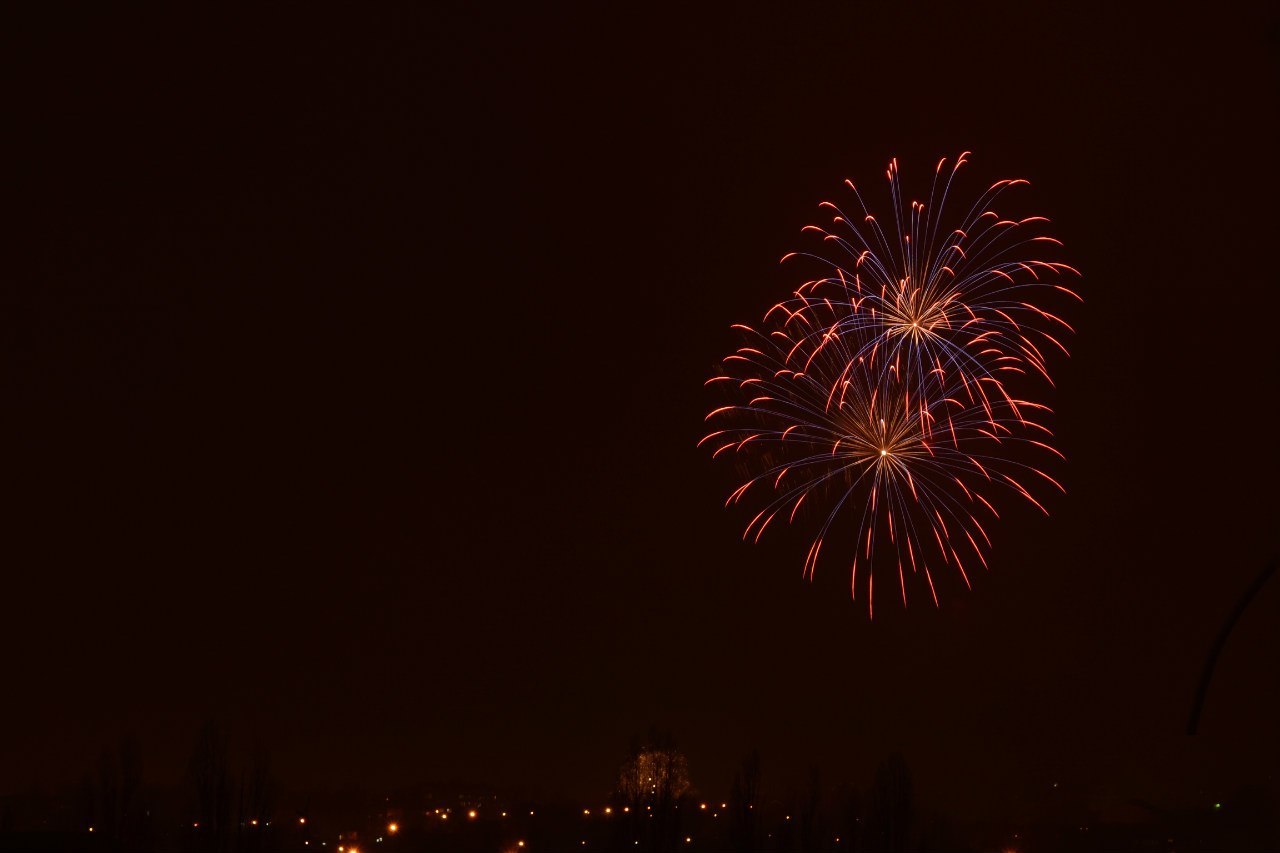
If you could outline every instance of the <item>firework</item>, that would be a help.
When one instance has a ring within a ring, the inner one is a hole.
[[[903,204],[896,160],[887,169],[895,217],[887,233],[848,181],[861,214],[853,219],[832,201],[820,206],[832,212],[831,228],[805,227],[821,236],[827,252],[790,253],[782,261],[805,258],[818,262],[821,272],[767,312],[760,327],[737,326],[745,341],[708,383],[726,389],[730,400],[706,416],[712,430],[702,441],[717,458],[734,458],[745,479],[726,502],[758,505],[743,534],[756,542],[775,522],[818,519],[802,570],[812,578],[832,530],[847,534],[852,596],[864,596],[872,614],[877,575],[883,590],[888,562],[895,592],[906,606],[909,579],[922,577],[936,606],[936,572],[953,569],[968,586],[974,565],[987,566],[990,521],[998,518],[999,492],[1009,492],[1047,512],[1037,493],[1060,483],[1040,468],[1043,460],[1062,458],[1051,442],[1050,410],[1013,386],[1052,382],[1047,366],[1069,325],[1039,303],[1041,296],[1080,298],[1060,281],[1076,271],[1062,262],[1040,259],[1038,249],[1062,245],[1039,230],[1049,221],[1041,217],[1004,220],[991,209],[1001,193],[1026,181],[998,180],[952,225],[943,212],[963,155],[949,168],[940,160],[926,203]]]

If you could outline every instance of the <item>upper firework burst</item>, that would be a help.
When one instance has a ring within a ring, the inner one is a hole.
[[[1039,254],[1062,243],[1042,233],[1045,218],[1003,219],[991,208],[1002,191],[1028,182],[1002,179],[983,192],[964,216],[949,222],[943,210],[964,154],[949,168],[940,160],[926,201],[904,206],[895,160],[887,170],[893,204],[892,241],[849,181],[862,215],[852,219],[831,201],[820,206],[833,212],[832,228],[807,227],[832,247],[826,253],[790,253],[782,261],[805,256],[821,263],[822,276],[801,283],[792,296],[769,309],[759,329],[737,326],[749,339],[725,361],[725,373],[708,381],[728,390],[731,399],[708,415],[713,455],[737,457],[746,481],[729,497],[732,504],[770,489],[743,535],[758,538],[777,516],[794,523],[803,504],[820,519],[805,561],[805,571],[812,576],[826,540],[842,515],[848,520],[852,593],[872,606],[877,566],[889,562],[905,606],[909,577],[922,576],[936,605],[934,574],[939,566],[951,566],[968,585],[967,562],[985,564],[990,541],[981,519],[999,517],[988,493],[1006,489],[1044,510],[1032,490],[1057,481],[1041,470],[1036,454],[1059,457],[1044,419],[1049,407],[1025,398],[1022,376],[1051,380],[1047,365],[1069,325],[1034,299],[1051,294],[1080,298],[1060,282],[1073,268]]]

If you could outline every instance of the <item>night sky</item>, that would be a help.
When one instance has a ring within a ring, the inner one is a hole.
[[[293,787],[468,781],[556,797],[604,797],[632,736],[654,726],[675,733],[698,789],[719,797],[746,751],[760,749],[767,784],[803,779],[809,765],[861,785],[890,751],[902,750],[927,801],[968,815],[1032,812],[1055,780],[1100,801],[1135,796],[1173,805],[1221,796],[1280,767],[1280,581],[1269,584],[1240,622],[1219,664],[1197,740],[1183,736],[1201,666],[1226,615],[1277,547],[1277,93],[1280,41],[1276,9],[1214,2],[1191,12],[1108,4],[954,4],[933,13],[854,2],[821,11],[502,10],[494,7],[244,13],[47,10],[5,26],[12,110],[5,201],[13,215],[0,316],[4,698],[0,705],[0,793],[78,780],[101,749],[136,733],[152,778],[180,778],[200,723],[215,718],[241,742],[267,744],[282,782]],[[1030,178],[1029,206],[1049,217],[1081,279],[1071,359],[1058,361],[1053,392],[1068,494],[1050,500],[1051,517],[1014,510],[994,529],[995,555],[970,592],[879,607],[871,624],[835,564],[803,581],[804,536],[781,528],[758,547],[740,541],[747,516],[722,509],[733,476],[695,447],[713,398],[702,385],[736,341],[729,324],[752,322],[799,282],[778,261],[848,176],[885,204],[883,167],[897,156],[907,185],[965,149],[979,179]]]

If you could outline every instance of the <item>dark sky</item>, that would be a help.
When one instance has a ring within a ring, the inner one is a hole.
[[[891,749],[902,749],[932,803],[973,813],[1034,807],[1038,791],[1060,778],[1099,799],[1136,795],[1171,804],[1224,793],[1278,765],[1280,581],[1260,594],[1224,654],[1196,743],[1182,737],[1200,667],[1222,619],[1277,546],[1277,27],[1276,10],[1215,3],[1187,13],[1110,4],[953,4],[935,13],[853,2],[824,10],[506,12],[494,7],[211,15],[78,9],[6,25],[13,110],[5,199],[14,214],[0,316],[5,698],[0,704],[0,793],[76,778],[126,731],[139,735],[151,778],[178,778],[200,722],[215,717],[242,742],[263,741],[287,785],[468,779],[551,795],[602,796],[634,732],[670,728],[687,752],[694,784],[715,796],[747,749],[760,748],[767,778],[782,784],[813,764],[859,784]],[[1072,359],[1059,363],[1055,394],[1068,495],[1053,499],[1050,519],[1014,512],[996,530],[994,560],[969,593],[865,615],[834,566],[805,583],[799,535],[751,548],[738,540],[744,518],[721,509],[732,478],[695,448],[711,398],[701,385],[735,342],[729,324],[752,321],[796,283],[776,262],[846,176],[874,186],[893,155],[908,182],[965,149],[979,178],[1029,177],[1031,206],[1050,217],[1082,279]]]

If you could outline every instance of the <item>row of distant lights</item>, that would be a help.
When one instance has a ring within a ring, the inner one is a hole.
[[[435,809],[434,812],[428,814],[428,818],[433,814],[439,816],[441,820],[448,820],[450,810],[446,808],[444,809]],[[467,812],[467,819],[474,820],[479,817],[479,812],[475,809],[469,809]],[[388,825],[388,832],[394,834],[398,829],[397,825],[393,823]],[[525,840],[518,840],[516,846],[523,849],[526,845]],[[508,812],[503,811],[499,814],[503,818],[508,817]],[[531,809],[528,816],[534,816],[535,812]],[[338,853],[343,853],[340,847]]]
[[[433,814],[437,815],[443,820],[448,820],[450,809],[435,809]],[[392,822],[387,825],[386,831],[390,835],[398,834],[399,828],[398,823]],[[358,853],[357,849],[353,847],[349,849],[343,846],[338,846],[339,853]],[[473,820],[478,818],[479,814],[477,809],[470,809],[467,813],[467,818]],[[606,816],[613,815],[613,807],[606,806],[602,811]],[[307,821],[305,817],[298,817],[298,825],[305,825]],[[259,823],[258,819],[253,819],[249,822],[252,827],[257,827]],[[583,809],[583,816],[591,816],[591,809]],[[708,803],[701,803],[699,808],[704,811],[708,809]],[[625,814],[630,812],[630,806],[624,806],[622,810]],[[501,817],[505,818],[509,815],[507,811],[501,811]],[[199,828],[199,821],[192,823],[193,828]],[[720,803],[721,809],[727,809],[727,803]],[[95,827],[89,826],[88,831],[93,832]],[[652,811],[652,806],[647,805],[646,810]],[[528,815],[534,816],[535,812],[531,810]],[[718,817],[718,812],[713,812],[713,817]],[[265,825],[270,826],[271,822],[266,820]],[[752,804],[748,808],[755,808]],[[524,846],[522,841],[519,846]],[[791,816],[787,816],[788,821]]]
[[[612,815],[613,811],[612,807],[604,807],[603,812],[606,816]],[[708,803],[701,803],[698,807],[705,812],[708,808]],[[583,812],[584,817],[589,817],[591,813],[590,809],[584,809]],[[686,836],[685,841],[686,844],[691,844],[693,840],[691,836]],[[630,812],[630,806],[624,806],[622,810],[625,814]],[[727,809],[727,803],[720,803],[720,809]],[[718,812],[713,812],[713,818],[718,818]],[[582,840],[581,845],[586,846],[588,841]],[[646,806],[646,810],[652,811],[652,806]],[[641,843],[637,840],[633,843],[637,846]],[[750,804],[748,808],[754,808]],[[787,816],[788,821],[791,816]]]
[[[448,820],[450,809],[435,809],[432,814],[438,815],[442,820]],[[400,831],[397,823],[392,822],[387,825],[387,833],[393,835]],[[470,809],[467,813],[467,819],[477,819],[479,815],[478,810]],[[607,806],[602,809],[604,815],[612,815],[614,811],[612,807]],[[250,826],[257,827],[260,822],[256,819],[249,820]],[[308,822],[305,817],[299,817],[298,821],[299,825],[304,825]],[[701,803],[699,808],[704,811],[708,809],[708,803]],[[583,809],[583,816],[590,816],[591,809]],[[622,810],[626,814],[631,811],[629,806],[624,806]],[[501,817],[505,818],[509,815],[507,811],[501,811]],[[721,803],[719,807],[723,810],[727,808],[727,803]],[[199,821],[192,823],[192,828],[199,828]],[[531,810],[528,816],[535,816],[535,811]],[[88,831],[93,832],[95,827],[89,826]],[[264,826],[270,826],[272,822],[266,821]],[[652,806],[646,805],[646,810],[652,810]],[[713,817],[718,817],[718,812],[713,812]],[[754,809],[753,804],[747,807]],[[344,853],[352,853],[352,851],[344,851]]]
[[[338,853],[359,853],[358,848],[353,846],[338,845]],[[392,822],[387,825],[386,832],[390,835],[396,835],[399,830],[399,824]],[[444,820],[448,819],[450,809],[435,809],[434,813]],[[469,809],[466,816],[472,820],[477,819],[479,815],[477,809]],[[613,815],[613,807],[605,806],[602,811],[607,816]],[[591,814],[591,809],[583,809],[583,816],[588,818]],[[298,821],[299,825],[306,825],[306,817],[299,817]],[[704,811],[708,809],[708,803],[701,803],[698,808]],[[260,822],[256,819],[251,819],[250,825],[256,827]],[[525,842],[521,840],[516,843],[519,848],[525,848]],[[622,810],[625,814],[630,812],[630,806],[624,806]],[[1214,810],[1221,809],[1221,803],[1214,803]],[[727,809],[727,803],[720,803],[720,809]],[[509,812],[503,811],[500,816],[506,818]],[[193,828],[199,828],[199,822],[193,822]],[[88,832],[94,832],[94,826],[88,826]],[[686,837],[686,843],[692,843],[692,837]],[[713,818],[718,818],[718,812],[713,812]],[[785,819],[789,821],[792,817],[786,814]],[[652,811],[652,806],[646,806],[646,810]],[[380,842],[384,840],[380,836],[375,842]],[[531,810],[528,815],[534,816],[535,812]],[[755,805],[749,804],[748,808],[753,809]],[[321,842],[322,846],[327,846],[327,842]],[[264,824],[270,827],[270,820]],[[586,845],[587,841],[583,840],[581,845]],[[309,839],[303,843],[310,845]],[[840,838],[836,838],[837,844]],[[638,845],[639,841],[634,842]]]
[[[338,845],[338,853],[360,853],[356,846]],[[399,824],[392,822],[385,827],[388,835],[396,835],[399,831]],[[435,809],[434,814],[439,815],[442,820],[448,820],[449,809]],[[467,811],[467,818],[473,820],[478,818],[478,812],[475,808]],[[605,806],[602,811],[607,816],[612,815],[613,811],[612,807]],[[298,821],[299,825],[304,825],[308,822],[305,817],[299,817]],[[1216,811],[1223,807],[1220,802],[1215,802],[1212,807]],[[526,845],[524,840],[518,840],[517,848],[524,848]],[[583,817],[589,817],[591,813],[590,809],[583,809]],[[699,808],[704,811],[708,809],[708,803],[701,803]],[[250,825],[256,827],[260,822],[256,819],[251,819]],[[630,806],[623,806],[623,813],[630,813]],[[686,836],[685,842],[692,844],[692,836]],[[727,803],[720,803],[721,810],[727,809]],[[500,817],[507,818],[508,812],[502,811]],[[88,832],[95,832],[94,826],[88,826]],[[199,828],[199,822],[193,822],[193,828]],[[713,812],[713,818],[718,818],[718,812]],[[582,840],[581,845],[586,846],[588,841]],[[792,817],[786,814],[785,819],[789,821]],[[375,841],[381,843],[383,838],[379,837]],[[535,812],[531,810],[528,815],[534,816]],[[327,846],[327,842],[321,842],[321,846]],[[753,809],[755,805],[749,804],[748,808]],[[270,827],[270,820],[264,823]],[[835,840],[838,844],[840,839],[836,836]],[[304,844],[309,845],[311,841],[307,840]],[[651,805],[645,808],[651,811]],[[634,844],[639,845],[638,839]],[[1086,830],[1087,826],[1080,829]]]
[[[613,808],[607,806],[602,809],[602,813],[607,816],[613,814]],[[591,809],[583,809],[583,816],[591,816]],[[701,803],[699,808],[704,811],[708,809],[708,803]],[[625,814],[631,811],[629,806],[624,806],[622,810]],[[727,803],[720,803],[720,809],[723,810],[727,808]],[[646,805],[645,809],[652,812],[652,806]],[[718,817],[718,812],[713,812],[713,817]],[[754,808],[754,805],[749,805],[748,808]],[[531,816],[534,813],[530,812]]]
[[[451,811],[449,808],[443,809],[436,809],[432,812],[426,814],[429,818],[433,815],[439,816],[443,820],[447,820]],[[467,818],[473,820],[479,817],[478,809],[470,809],[467,813]],[[506,819],[508,812],[502,810],[501,817]],[[534,816],[535,812],[531,810],[529,813],[530,816]],[[394,824],[389,825],[394,827]]]

